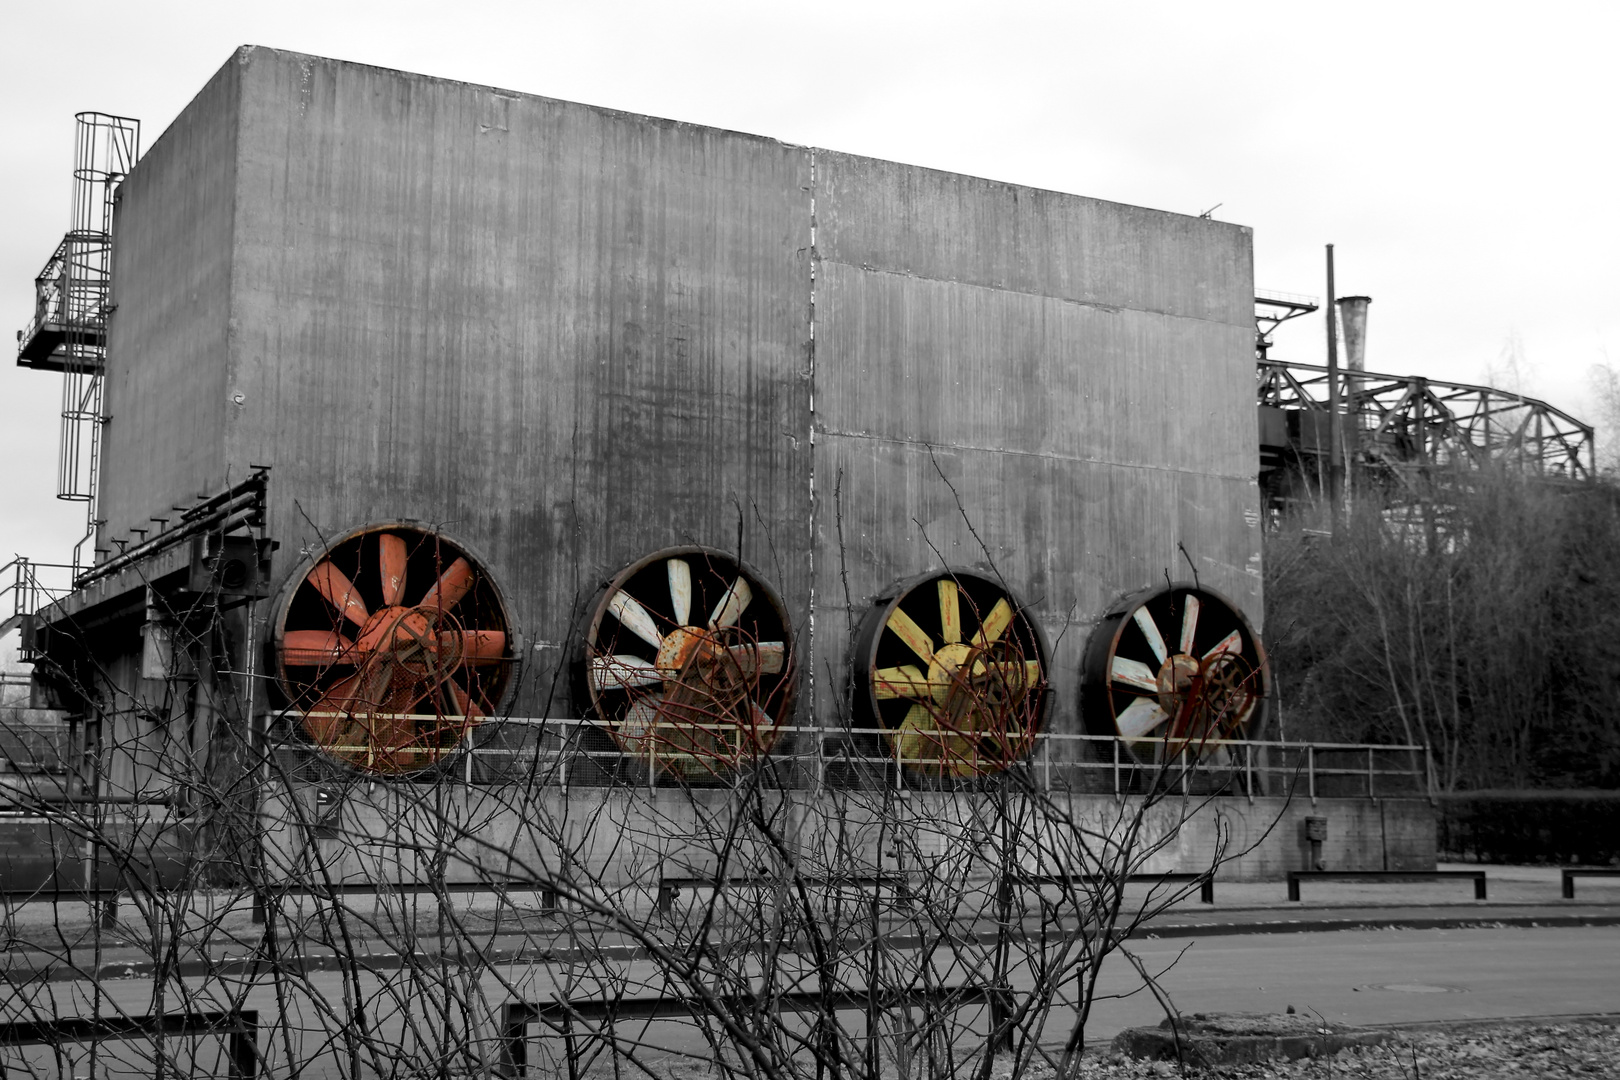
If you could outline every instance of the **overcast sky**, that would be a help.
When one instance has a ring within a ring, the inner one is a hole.
[[[819,2],[656,3],[278,2],[246,4],[84,0],[71,6],[9,3],[0,17],[0,214],[0,326],[21,329],[32,315],[32,280],[68,225],[74,113],[88,108],[139,118],[149,146],[239,44],[261,44],[768,135],[780,139],[1190,214],[1204,213],[1254,228],[1257,287],[1322,296],[1324,243],[1337,244],[1339,294],[1370,294],[1369,369],[1502,384],[1504,349],[1521,342],[1522,387],[1595,423],[1586,388],[1591,365],[1620,359],[1620,194],[1616,185],[1616,59],[1620,6],[1613,3],[1104,4]],[[60,376],[18,369],[0,361],[0,563],[16,553],[63,562],[83,528],[83,506],[54,500]],[[1322,321],[1282,329],[1276,356],[1322,363]]]

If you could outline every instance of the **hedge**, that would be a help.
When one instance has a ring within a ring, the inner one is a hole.
[[[1541,863],[1599,865],[1620,864],[1620,790],[1539,791],[1501,790],[1464,792],[1439,796],[1437,809],[1438,847],[1443,856],[1487,863],[1520,864]]]

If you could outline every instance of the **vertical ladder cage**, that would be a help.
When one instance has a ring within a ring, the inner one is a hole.
[[[36,280],[36,306],[32,323],[19,335],[18,365],[63,373],[57,498],[87,504],[87,532],[74,551],[75,567],[94,560],[82,553],[87,542],[93,546],[98,519],[99,451],[103,417],[102,386],[110,296],[112,226],[116,188],[139,157],[140,121],[93,111],[77,113],[70,228]]]

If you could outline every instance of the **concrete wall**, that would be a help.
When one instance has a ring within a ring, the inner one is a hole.
[[[277,804],[287,793],[268,793],[269,877],[279,881],[278,868],[301,864],[305,880],[314,854],[338,882],[415,881],[425,873],[418,861],[434,854],[417,843],[426,834],[472,830],[481,843],[458,844],[445,876],[452,881],[494,881],[558,871],[556,838],[567,837],[581,863],[614,888],[642,884],[650,896],[663,870],[703,866],[704,850],[678,840],[701,833],[700,823],[723,811],[725,793],[635,789],[588,789],[569,801],[557,790],[533,793],[532,801],[519,804],[495,791],[466,788],[458,797],[413,804],[385,785],[352,792],[328,827],[318,833],[286,826],[291,821],[315,822],[320,813],[309,790],[295,795],[306,805],[297,813]],[[1324,858],[1332,869],[1433,870],[1436,856],[1434,811],[1425,800],[1321,800],[1314,808],[1306,801],[1224,799],[1210,805],[1184,822],[1180,806],[1168,803],[1152,811],[1142,832],[1149,842],[1171,836],[1170,844],[1145,864],[1145,872],[1203,872],[1214,862],[1218,829],[1228,835],[1227,860],[1219,867],[1216,881],[1275,881],[1309,865],[1302,818],[1317,814],[1330,822]],[[77,888],[88,882],[86,859],[99,860],[101,882],[114,887],[121,881],[114,864],[132,857],[141,874],[166,883],[197,879],[197,860],[205,862],[210,881],[231,882],[240,865],[222,861],[185,823],[147,816],[137,828],[114,813],[98,826],[119,859],[86,847],[83,830],[32,818],[0,822],[0,879],[8,889]],[[952,822],[970,815],[938,805],[939,796],[918,795],[910,808],[912,824],[943,839]],[[811,845],[838,831],[828,827],[831,802],[804,802],[796,818],[796,840]],[[1110,798],[1083,796],[1075,801],[1076,817],[1105,825],[1119,819],[1122,809]],[[853,856],[878,865],[877,844],[868,844]],[[948,854],[952,846],[937,842],[938,852]],[[431,809],[435,822],[418,820]]]
[[[268,464],[278,576],[330,536],[371,521],[410,518],[438,524],[488,561],[527,637],[528,691],[512,705],[519,714],[577,715],[577,705],[545,696],[571,647],[578,606],[605,576],[656,548],[687,542],[735,547],[776,584],[801,635],[801,668],[825,683],[799,696],[823,720],[837,711],[849,624],[887,584],[938,566],[996,567],[1054,639],[1055,727],[1075,731],[1079,656],[1088,626],[1116,595],[1186,572],[1183,544],[1202,578],[1260,620],[1258,502],[1253,470],[1251,234],[1241,227],[796,146],[756,137],[265,49],[242,49],[138,165],[124,191],[115,285],[122,303],[110,349],[107,535],[118,535],[192,490]]]
[[[560,874],[577,883],[656,890],[659,875],[711,871],[723,846],[737,866],[752,866],[759,836],[747,821],[727,839],[729,792],[638,788],[534,789],[515,799],[509,790],[471,788],[452,798],[416,799],[396,788],[377,785],[349,789],[324,819],[309,788],[293,795],[273,790],[267,799],[267,875],[276,880],[291,867],[308,867],[316,854],[338,881],[420,881],[436,851],[455,851],[444,873],[452,881],[539,879]],[[1307,800],[1223,798],[1161,803],[1146,811],[1135,852],[1153,854],[1140,863],[1140,872],[1205,872],[1219,860],[1216,881],[1275,881],[1311,865],[1304,818],[1326,817],[1330,834],[1322,855],[1328,868],[1344,870],[1433,870],[1436,858],[1435,812],[1425,799]],[[881,794],[786,795],[790,809],[781,817],[786,841],[797,848],[809,875],[835,868],[845,875],[919,865],[915,857],[896,863],[897,850],[978,873],[985,865],[972,829],[991,811],[981,796],[914,792],[907,800],[880,808]],[[1026,870],[1094,872],[1097,863],[1077,857],[1078,844],[1049,822],[1029,827],[1020,847]],[[1075,795],[1067,806],[1074,819],[1090,828],[1090,851],[1102,851],[1101,836],[1125,837],[1127,820],[1139,810],[1136,798]],[[839,854],[826,849],[832,837],[855,837]],[[284,804],[288,797],[302,800],[298,810]],[[879,843],[878,816],[887,822]]]
[[[229,409],[227,388],[237,183],[239,82],[235,65],[225,66],[146,152],[120,188],[115,212],[108,350],[99,511],[107,521],[96,547],[116,553],[112,538],[133,539],[130,529],[154,529],[151,517],[175,518],[174,505],[188,506],[246,472],[224,454],[224,432]]]
[[[1252,276],[1250,231],[1242,227],[840,154],[817,153],[817,636],[829,659],[870,598],[893,582],[942,565],[996,572],[1033,611],[1056,646],[1050,670],[1056,705],[1049,728],[1081,731],[1077,710],[1080,657],[1091,622],[1120,594],[1190,574],[1177,544],[1189,551],[1202,582],[1231,597],[1260,626],[1260,541],[1252,424]],[[845,577],[856,602],[852,613],[841,606]],[[847,551],[838,557],[839,518]]]

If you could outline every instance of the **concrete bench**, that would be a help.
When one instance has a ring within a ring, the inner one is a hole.
[[[1482,871],[1307,871],[1290,871],[1287,876],[1288,900],[1300,901],[1300,885],[1303,880],[1315,880],[1364,881],[1398,883],[1467,879],[1473,882],[1475,900],[1487,899],[1486,873]]]
[[[330,900],[342,895],[388,892],[411,893],[498,893],[503,895],[509,892],[531,891],[539,893],[541,910],[549,912],[558,910],[559,897],[550,884],[531,881],[486,881],[482,882],[448,882],[437,884],[366,882],[267,887],[254,892],[251,916],[252,924],[261,924],[265,921],[267,901],[270,896],[313,896]]]
[[[560,1030],[570,1064],[578,1057],[573,1021],[689,1019],[712,1012],[703,999],[674,996],[658,996],[508,1003],[501,1008],[499,1057],[496,1075],[513,1078],[525,1076],[528,1064],[527,1026],[542,1020]],[[900,1008],[956,1009],[973,1005],[989,1005],[992,1029],[1012,1013],[1007,991],[974,985],[951,986],[882,991],[875,997],[858,988],[834,991],[798,990],[779,993],[762,1000],[751,997],[723,997],[726,1007],[749,1013],[763,1006],[798,1013],[854,1011],[884,1013]],[[1009,1027],[999,1040],[1001,1050],[1012,1051],[1013,1032]]]
[[[168,1013],[158,1016],[121,1016],[97,1018],[63,1018],[41,1021],[16,1021],[0,1023],[0,1046],[45,1045],[151,1038],[200,1034],[227,1034],[228,1076],[236,1080],[254,1080],[257,1066],[257,1011],[244,1009],[224,1012]]]
[[[99,901],[100,909],[99,925],[104,929],[115,928],[119,894],[122,890],[116,887],[62,886],[59,881],[53,879],[38,886],[19,888],[0,888],[0,902],[9,907],[12,903],[44,903],[83,902],[88,904],[93,915]]]
[[[667,876],[661,879],[656,903],[658,912],[666,914],[671,911],[676,897],[682,889],[696,888],[739,887],[769,888],[781,884],[782,880],[771,877],[733,877],[722,882],[715,877],[694,876]],[[908,885],[912,875],[887,874],[836,878],[815,877],[799,879],[809,886],[822,887],[845,885],[856,888],[873,888],[896,887],[898,899],[904,904],[909,895]],[[1129,882],[1174,883],[1198,881],[1200,901],[1211,905],[1214,901],[1213,879],[1206,875],[1188,872],[1130,874],[1124,878]],[[1023,886],[1064,885],[1095,882],[1108,879],[1106,875],[1048,874],[1020,874],[1012,880]]]
[[[1164,873],[1140,873],[1126,875],[1124,880],[1128,882],[1177,883],[1199,882],[1199,898],[1202,903],[1214,904],[1214,884],[1211,876],[1192,872],[1168,872]],[[1052,874],[1048,875],[1021,875],[1015,880],[1022,884],[1037,885],[1066,885],[1078,882],[1091,883],[1108,879],[1109,875],[1086,875]]]
[[[1620,877],[1620,868],[1600,868],[1566,867],[1561,869],[1562,896],[1566,899],[1574,899],[1575,895],[1574,878],[1579,877]]]
[[[767,876],[736,876],[723,879],[706,875],[683,875],[661,877],[655,908],[661,915],[672,912],[675,899],[682,890],[702,888],[772,888],[792,884],[793,880]],[[880,890],[886,887],[893,887],[902,903],[907,897],[909,876],[904,874],[881,874],[841,877],[804,877],[797,879],[807,886],[822,888],[846,886],[851,888]]]

